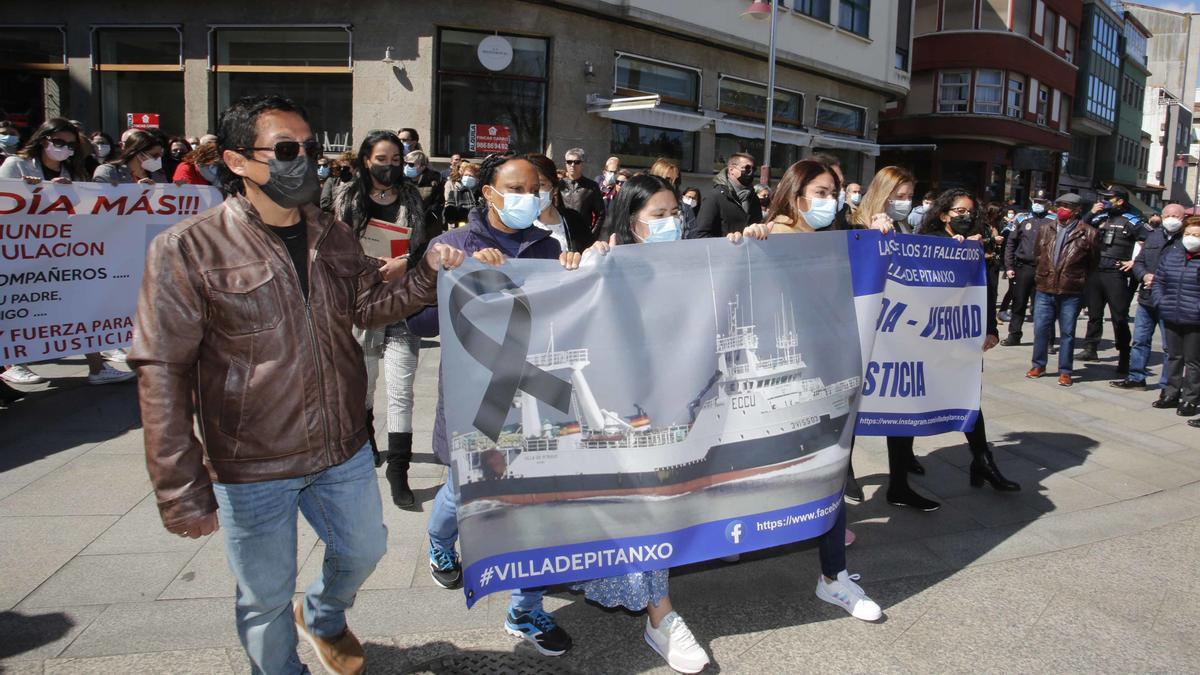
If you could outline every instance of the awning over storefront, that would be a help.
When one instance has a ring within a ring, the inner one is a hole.
[[[813,136],[812,145],[819,148],[833,148],[851,150],[862,152],[871,156],[878,156],[880,153],[880,146],[874,143],[847,138],[839,136],[834,136],[823,134],[818,134]]]
[[[742,138],[765,139],[765,125],[753,122],[724,118],[716,120],[716,133],[732,135]],[[810,146],[813,138],[811,134],[792,129],[777,127],[772,128],[772,141],[802,147]]]
[[[617,99],[613,100],[601,98],[593,94],[588,97],[587,112],[611,119],[636,124],[691,132],[698,131],[712,123],[714,118],[706,114],[680,111],[661,107],[657,96],[636,97],[637,101],[630,99]]]
[[[1149,206],[1131,191],[1129,194],[1128,204],[1143,215],[1143,216],[1148,217],[1153,214],[1159,213],[1160,211]]]

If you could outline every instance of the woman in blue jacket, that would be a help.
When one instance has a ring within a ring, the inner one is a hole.
[[[1152,301],[1164,323],[1167,344],[1169,380],[1160,400],[1168,405],[1155,407],[1176,407],[1177,415],[1185,417],[1196,417],[1200,403],[1200,216],[1192,216],[1185,221],[1181,240],[1163,252],[1151,287]],[[1200,427],[1200,417],[1188,421],[1189,426]]]

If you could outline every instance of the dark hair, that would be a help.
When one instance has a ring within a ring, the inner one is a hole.
[[[480,165],[479,176],[479,189],[486,185],[494,185],[495,177],[500,167],[511,160],[518,159],[515,155],[509,154],[493,154],[484,158]]]
[[[972,209],[970,213],[974,227],[970,236],[976,234],[982,234],[985,240],[985,247],[992,239],[991,229],[985,221],[982,215],[979,201],[971,191],[961,188],[950,188],[935,197],[933,204],[925,213],[919,228],[916,233],[921,234],[931,234],[944,230],[946,226],[941,220],[941,216],[947,214],[953,206],[954,202],[961,198],[969,198],[972,203]]]
[[[254,147],[257,137],[257,120],[263,113],[275,111],[297,113],[307,122],[308,118],[306,111],[290,99],[272,94],[273,95],[250,96],[237,100],[221,113],[217,127],[218,147],[222,157],[225,150],[246,154],[245,148]],[[221,189],[225,194],[244,194],[243,179],[229,170],[222,162],[218,162],[218,176]]]
[[[190,152],[193,148],[190,142],[188,142],[185,138],[177,136],[171,136],[168,140],[168,145],[165,149],[169,150],[170,146],[176,143],[181,143],[188,148],[186,152]]]
[[[419,144],[420,140],[419,134],[414,128],[400,128],[396,133],[397,138],[400,134],[407,133],[411,136],[411,140],[415,143]]]
[[[394,144],[398,152],[403,152],[403,146],[397,135],[388,130],[378,129],[369,132],[361,143],[357,154],[352,162],[354,171],[355,195],[361,213],[368,213],[369,205],[368,201],[370,192],[373,188],[373,184],[370,171],[367,166],[367,159],[371,156],[374,146],[381,142],[388,142]],[[356,225],[356,234],[361,236],[366,227],[366,221]]]
[[[541,175],[547,179],[551,185],[551,204],[557,208],[561,207],[561,198],[559,193],[558,184],[557,167],[553,160],[544,154],[532,153],[524,156],[525,159],[534,165]]]
[[[928,200],[933,201],[937,199],[939,195],[936,191],[930,190],[925,193],[923,200]],[[968,192],[966,196],[970,196],[974,202],[975,200],[973,195]]]
[[[733,162],[738,159],[745,159],[754,162],[756,161],[752,154],[741,152],[735,152],[730,155],[726,161],[726,167],[732,166]]]
[[[831,168],[836,167],[840,168],[840,160],[833,154],[825,152],[815,152],[806,159],[821,163]]]
[[[607,213],[601,240],[605,240],[615,233],[617,245],[637,243],[633,234],[633,225],[635,216],[655,194],[665,190],[675,195],[675,188],[670,182],[662,178],[645,174],[639,174],[629,178],[612,201]]]
[[[8,129],[16,132],[19,136],[20,131],[16,124],[8,120],[2,120],[0,123],[0,130]]]
[[[697,205],[697,209],[702,201],[702,194],[700,188],[690,187],[682,190],[681,197],[686,195],[690,192],[694,192],[696,197]]]
[[[157,146],[162,147],[161,139],[157,136],[138,129],[128,135],[122,147],[121,155],[111,163],[115,164],[126,165],[132,159],[138,155],[144,153]],[[164,151],[168,148],[163,147]]]
[[[69,168],[73,178],[80,180],[86,173],[84,151],[88,146],[83,136],[82,130],[69,120],[59,117],[48,119],[34,131],[24,146],[17,154],[22,157],[42,161],[43,142],[57,133],[64,132],[70,132],[76,136],[76,150],[73,156],[64,162]]]
[[[835,194],[839,191],[841,186],[836,173],[828,164],[817,160],[807,159],[792,164],[784,173],[773,194],[765,220],[768,224],[781,215],[788,218],[794,223],[799,223],[801,216],[796,207],[796,200],[802,197],[806,186],[819,176],[827,174],[833,178]]]

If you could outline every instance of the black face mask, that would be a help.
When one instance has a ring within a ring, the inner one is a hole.
[[[346,182],[350,181],[353,177],[352,171],[347,167],[343,166],[338,169],[337,177],[342,181]]]
[[[369,170],[372,177],[381,184],[387,186],[393,185],[399,181],[402,167],[388,164],[377,164],[371,166]]]
[[[315,203],[321,194],[320,182],[316,171],[316,162],[304,155],[300,155],[291,161],[283,161],[273,158],[268,161],[270,175],[268,181],[260,187],[264,194],[282,208],[295,208],[307,203]]]
[[[175,150],[170,153],[172,158],[178,160],[182,159],[186,154],[186,152],[179,150]]]
[[[973,233],[974,228],[973,219],[971,214],[955,215],[950,219],[949,226],[954,233],[965,237]]]
[[[747,188],[752,186],[754,182],[754,176],[749,173],[743,172],[737,180],[742,186]]]

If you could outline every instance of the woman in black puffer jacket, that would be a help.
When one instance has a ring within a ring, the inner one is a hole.
[[[1170,407],[1174,405],[1179,416],[1196,417],[1200,403],[1200,216],[1191,216],[1185,221],[1179,242],[1168,247],[1162,254],[1151,285],[1151,299],[1165,325],[1168,357],[1167,367],[1169,375],[1167,387],[1163,390],[1158,407]],[[1189,420],[1189,426],[1200,427],[1200,418]]]

